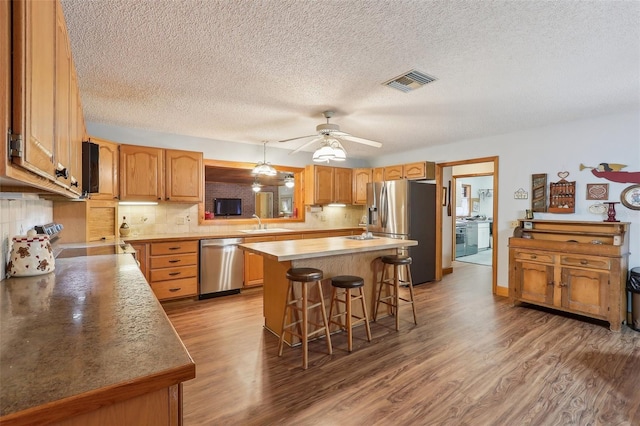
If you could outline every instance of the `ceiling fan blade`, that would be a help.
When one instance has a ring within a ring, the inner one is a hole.
[[[296,140],[303,139],[311,137],[315,137],[318,135],[316,134],[312,134],[314,135],[310,135],[298,137],[282,140],[277,141],[282,143]]]
[[[290,155],[294,154],[300,151],[310,145],[323,139],[321,138],[317,138],[308,142],[297,148],[288,154]]]
[[[379,142],[367,139],[357,137],[347,134],[345,136],[339,136],[343,139],[354,142],[374,147],[378,148],[382,146],[383,145]]]

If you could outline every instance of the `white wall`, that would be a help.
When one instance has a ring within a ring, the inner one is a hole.
[[[501,135],[462,141],[455,144],[432,147],[397,154],[376,160],[372,166],[410,162],[418,158],[439,163],[494,156],[499,156],[498,215],[499,223],[493,223],[499,234],[498,249],[498,286],[508,287],[508,239],[512,234],[511,221],[524,217],[525,212],[530,206],[530,199],[514,199],[514,192],[523,187],[530,193],[532,173],[548,173],[548,182],[560,180],[556,173],[563,171],[570,172],[568,180],[577,182],[576,213],[567,215],[543,213],[536,213],[534,217],[542,219],[599,221],[605,219],[604,215],[589,214],[588,207],[595,202],[586,200],[586,183],[609,183],[609,201],[619,201],[620,193],[631,184],[610,182],[593,176],[589,170],[579,171],[580,164],[595,166],[602,162],[627,164],[626,171],[640,171],[640,111],[635,111],[565,123]],[[640,266],[640,211],[628,209],[618,204],[617,209],[619,221],[631,222],[629,266],[634,267]]]
[[[588,208],[594,201],[586,201],[585,190],[587,183],[609,183],[610,201],[619,201],[619,196],[623,189],[631,185],[605,181],[594,177],[589,170],[579,171],[580,164],[593,166],[602,162],[627,164],[627,171],[640,171],[640,110],[564,123],[506,134],[467,140],[453,144],[430,147],[389,155],[366,162],[351,158],[344,167],[380,166],[413,162],[419,159],[441,163],[493,156],[499,156],[499,193],[498,223],[493,224],[499,235],[498,245],[493,249],[498,251],[498,286],[508,287],[508,238],[512,235],[511,221],[524,217],[526,209],[530,207],[530,199],[514,199],[513,193],[522,187],[530,192],[531,175],[537,173],[547,173],[549,182],[559,180],[557,173],[563,171],[571,172],[568,179],[577,181],[576,213],[570,215],[548,214],[536,214],[536,218],[560,220],[578,220],[597,221],[605,218],[589,213]],[[206,157],[234,161],[259,161],[262,157],[262,146],[217,141],[177,135],[169,135],[135,129],[126,129],[87,122],[88,134],[123,143],[203,151]],[[630,249],[630,267],[640,266],[640,211],[628,209],[618,204],[618,220],[631,222]],[[274,164],[290,165],[300,167],[311,162],[309,153],[289,156],[288,151],[268,147],[266,159]],[[325,216],[325,223],[313,216],[308,217],[306,225],[336,226]],[[347,213],[347,217],[341,213],[332,219],[352,222],[357,213]]]

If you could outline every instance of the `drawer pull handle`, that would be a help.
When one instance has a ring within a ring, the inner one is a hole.
[[[181,272],[173,272],[168,274],[171,276],[176,276],[181,274]]]
[[[530,257],[531,259],[535,259],[538,257],[535,255],[531,255]]]
[[[567,287],[567,285],[563,283],[561,283],[557,286],[560,288]]]
[[[176,292],[182,289],[180,288],[170,288],[169,291],[172,292]]]
[[[547,284],[549,286],[553,286],[554,284],[554,282],[552,281]]]
[[[174,260],[170,260],[169,263],[177,263],[181,261],[182,260],[176,259]]]
[[[585,265],[589,264],[588,263],[588,261],[583,259],[580,261],[580,264]]]
[[[169,250],[178,250],[182,247],[179,246],[177,247],[169,247]]]

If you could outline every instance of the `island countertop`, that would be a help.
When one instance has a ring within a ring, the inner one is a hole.
[[[0,285],[0,423],[29,423],[29,419],[56,421],[128,398],[177,384],[195,377],[195,365],[131,255],[122,254],[57,259],[55,271],[46,275],[6,279]]]
[[[280,262],[340,255],[405,247],[418,245],[418,241],[379,237],[375,237],[372,239],[362,240],[352,239],[343,236],[341,237],[334,237],[320,238],[305,240],[296,240],[276,241],[240,244],[239,247],[244,250],[258,254],[270,259]]]

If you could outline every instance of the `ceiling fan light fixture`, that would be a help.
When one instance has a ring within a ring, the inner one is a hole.
[[[276,176],[278,171],[269,164],[271,163],[266,162],[266,147],[267,141],[263,141],[263,161],[257,163],[257,164],[253,169],[251,174],[259,176],[261,175],[268,176]]]
[[[251,189],[256,193],[261,191],[262,184],[261,186],[256,179],[252,185],[251,184]]]

